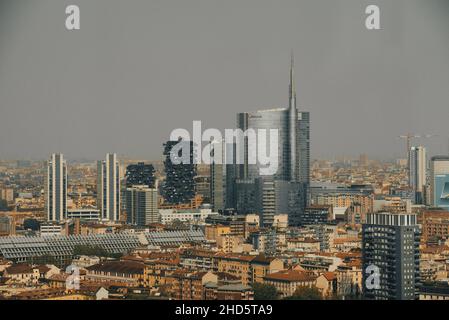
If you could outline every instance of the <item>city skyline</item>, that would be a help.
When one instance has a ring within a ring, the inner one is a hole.
[[[68,159],[97,159],[110,150],[133,158],[160,160],[162,147],[172,129],[188,127],[192,120],[202,120],[207,127],[231,128],[235,126],[234,115],[239,112],[289,106],[286,96],[289,51],[293,49],[296,56],[297,105],[299,109],[310,112],[312,117],[311,135],[314,142],[312,158],[332,158],[339,155],[355,156],[365,152],[370,158],[390,159],[406,157],[402,141],[396,137],[408,132],[439,135],[433,139],[417,142],[428,150],[429,155],[447,154],[449,133],[445,122],[449,98],[445,84],[449,83],[449,71],[444,59],[449,51],[449,42],[445,36],[447,21],[444,14],[449,8],[443,1],[433,0],[427,7],[421,6],[418,1],[379,2],[382,12],[382,30],[370,33],[363,26],[362,5],[354,1],[342,1],[338,3],[304,1],[296,3],[285,1],[278,7],[259,1],[255,7],[234,2],[207,5],[197,0],[199,11],[187,6],[178,12],[180,3],[122,4],[108,0],[111,10],[105,10],[103,2],[76,1],[81,9],[83,25],[77,33],[68,34],[60,22],[64,4],[46,3],[1,3],[10,13],[1,21],[0,80],[1,111],[0,126],[0,145],[3,159],[44,159],[52,152],[64,153]],[[30,44],[35,49],[33,63],[23,54],[29,52]],[[433,58],[425,62],[420,58],[428,53]],[[232,17],[235,22],[232,27],[227,23]]]

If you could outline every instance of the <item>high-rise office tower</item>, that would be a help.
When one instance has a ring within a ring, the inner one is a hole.
[[[118,221],[120,218],[120,173],[119,162],[115,153],[108,153],[105,160],[97,162],[97,206],[100,211],[101,219],[107,221]]]
[[[430,204],[435,207],[440,207],[449,210],[449,156],[435,156],[431,158],[430,167]]]
[[[126,171],[125,177],[126,183],[126,187],[130,187],[134,185],[145,185],[150,188],[154,188],[155,184],[155,179],[154,174],[155,170],[152,164],[147,164],[140,162],[136,164],[131,164],[127,166]]]
[[[288,150],[286,162],[289,168],[290,174],[287,180],[294,181],[299,180],[299,165],[297,157],[298,155],[298,127],[297,125],[298,113],[296,105],[296,93],[294,73],[294,63],[293,52],[291,58],[290,76],[289,95],[288,122],[287,124],[288,128]]]
[[[294,62],[292,55],[290,71],[289,102],[288,108],[278,108],[237,114],[237,127],[243,131],[250,129],[256,130],[263,129],[268,131],[273,128],[278,130],[278,171],[271,176],[260,176],[260,163],[250,164],[251,141],[246,137],[241,152],[244,156],[242,164],[236,166],[236,189],[241,189],[245,197],[263,193],[252,192],[249,188],[252,183],[256,186],[261,184],[254,181],[260,178],[266,182],[261,185],[276,185],[274,195],[281,198],[288,198],[288,194],[307,193],[307,186],[310,180],[310,114],[306,112],[299,112],[296,105],[296,94],[294,76]],[[260,212],[262,225],[269,225],[271,213],[267,205],[271,202],[257,196],[255,201],[262,201],[257,207],[265,207],[261,205],[266,203],[265,210],[266,214]],[[299,201],[301,207],[295,208],[290,205],[289,219],[292,224],[299,219],[292,217],[298,215],[305,207],[304,201]],[[249,206],[252,201],[245,202],[237,191],[236,206],[243,212],[252,210]],[[278,181],[291,182],[288,184],[279,183],[273,184],[269,181]],[[269,192],[265,192],[266,197],[270,197]],[[299,199],[307,199],[306,194]],[[278,198],[275,202],[280,203]],[[264,223],[262,217],[266,218]]]
[[[147,225],[151,223],[155,223],[159,222],[158,206],[157,199],[157,193],[158,195],[157,186],[150,188],[145,185],[135,185],[127,188],[125,192],[126,201],[126,205],[127,223],[139,226],[143,226]]]
[[[366,299],[385,300],[412,300],[416,299],[419,285],[420,285],[419,267],[419,251],[420,235],[416,214],[369,213],[366,223],[362,225],[362,236],[363,294]]]
[[[290,72],[289,99],[289,108],[279,108],[242,113],[237,113],[237,127],[244,131],[251,129],[257,130],[260,129],[277,129],[279,134],[278,139],[278,170],[273,176],[274,179],[308,183],[310,179],[310,116],[309,112],[299,112],[296,106],[296,93],[294,79],[294,63],[292,56]],[[244,164],[238,167],[238,179],[253,179],[259,177],[259,164],[249,164],[248,158],[249,146],[249,142],[246,138],[243,148],[244,158]]]
[[[415,195],[414,198],[414,202],[417,204],[423,204],[424,196],[424,191],[426,183],[426,172],[427,168],[426,163],[426,149],[420,145],[416,147],[411,147],[409,153],[410,158],[409,161],[409,184],[412,188]]]
[[[298,160],[299,162],[299,169],[297,182],[305,183],[307,186],[310,182],[310,112],[298,112],[298,140],[297,142],[299,150]]]
[[[226,169],[225,171],[226,166],[222,164],[218,164],[212,163],[211,166],[210,176],[211,178],[210,184],[211,204],[214,211],[218,212],[222,212],[225,208],[225,201],[226,179]]]
[[[195,196],[195,182],[194,178],[196,175],[196,164],[193,163],[194,156],[193,143],[192,141],[169,141],[164,144],[164,152],[165,160],[164,162],[166,178],[163,185],[162,192],[164,197],[165,203],[174,205],[183,204],[188,204]],[[181,158],[189,160],[182,163],[173,163],[171,158],[172,148],[179,144],[184,144],[184,147],[179,150],[181,152],[173,154],[175,160],[181,162]],[[182,152],[187,152],[189,149],[189,154],[183,156]]]
[[[45,205],[48,221],[61,221],[65,219],[67,211],[67,166],[63,156],[63,154],[52,154],[50,159],[47,163],[47,173],[45,183]]]
[[[235,207],[234,199],[235,195],[234,180],[235,165],[233,165],[235,159],[233,153],[235,144],[225,144],[224,139],[221,144],[217,144],[215,145],[211,155],[210,176],[210,187],[211,203],[214,211],[218,212],[222,212],[226,209],[234,209]],[[220,148],[221,152],[215,153],[215,148]]]
[[[281,213],[287,213],[289,224],[294,225],[299,225],[301,216],[305,207],[306,201],[306,184],[294,181],[278,180],[271,177],[261,177],[254,179],[237,179],[235,184],[236,192],[235,201],[237,211],[241,214],[247,214],[258,213],[260,218],[260,224],[265,227],[269,227],[273,225],[275,215]]]

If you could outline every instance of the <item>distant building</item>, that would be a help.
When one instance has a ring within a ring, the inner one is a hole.
[[[183,222],[204,222],[208,217],[213,216],[218,216],[218,212],[213,212],[212,209],[198,209],[185,210],[175,209],[159,209],[159,219],[162,224],[168,224],[176,220]]]
[[[288,214],[289,224],[298,226],[300,217],[303,212],[306,205],[306,185],[302,182],[278,180],[268,177],[251,180],[249,179],[241,180],[237,180],[236,185],[236,208],[239,214],[246,214],[257,213],[260,217],[260,225],[267,227],[272,226],[274,221],[274,216],[279,213],[283,213]]]
[[[127,188],[131,187],[135,185],[144,185],[150,188],[155,188],[155,175],[154,177],[155,170],[153,164],[147,164],[140,162],[136,164],[131,164],[127,166],[125,175],[126,185]]]
[[[266,130],[267,133],[274,129],[278,132],[277,161],[277,171],[269,175],[262,175],[261,170],[264,166],[258,161],[252,161],[255,151],[256,142],[254,136],[248,133],[241,145],[236,146],[240,164],[236,165],[235,208],[239,214],[258,213],[261,217],[261,225],[270,226],[273,222],[273,215],[277,213],[288,213],[290,224],[295,225],[299,224],[299,217],[307,203],[307,192],[310,181],[310,116],[308,112],[299,112],[296,105],[296,94],[293,57],[292,55],[290,70],[289,101],[288,108],[276,108],[251,112],[237,113],[237,127],[243,132]]]
[[[100,219],[100,211],[99,209],[87,208],[80,208],[78,209],[68,209],[67,214],[67,219],[77,219],[89,221],[99,221]]]
[[[226,209],[235,207],[235,166],[233,165],[235,161],[234,152],[234,144],[226,144],[223,142],[213,148],[221,148],[221,152],[213,150],[212,155],[212,163],[210,166],[210,190],[211,204],[214,210],[221,213]]]
[[[100,161],[97,162],[97,206],[100,211],[102,220],[109,221],[118,221],[120,218],[120,173],[119,162],[115,153],[106,154],[106,160]]]
[[[308,273],[303,271],[291,270],[287,270],[269,274],[264,277],[264,283],[270,285],[274,286],[277,290],[282,298],[288,297],[293,295],[296,290],[300,287],[305,287],[310,288],[315,286],[316,280],[317,277]]]
[[[162,188],[162,192],[164,199],[164,203],[176,205],[190,203],[195,197],[195,188],[196,164],[194,164],[194,158],[193,141],[169,141],[164,144],[164,151],[165,161],[164,161],[166,177]],[[173,163],[172,158],[172,149],[177,146],[183,146],[178,150],[173,151],[173,158],[180,163]],[[182,154],[183,152],[189,154]]]
[[[297,119],[298,123],[298,135],[299,161],[298,181],[306,184],[307,186],[310,182],[310,113],[302,111],[298,113]]]
[[[47,172],[45,182],[45,209],[48,221],[61,221],[66,218],[67,206],[67,165],[62,154],[52,154],[50,159],[47,163]]]
[[[441,210],[427,210],[422,213],[421,217],[422,233],[422,241],[426,243],[430,241],[446,240],[449,239],[449,211]]]
[[[411,147],[409,154],[410,157],[409,162],[409,184],[413,189],[415,196],[413,201],[417,204],[424,204],[424,190],[426,183],[427,162],[426,159],[426,149],[420,145],[416,147]]]
[[[14,200],[14,189],[12,188],[4,188],[0,189],[0,200],[4,200],[8,202],[6,203],[12,203]]]
[[[279,252],[284,251],[287,247],[286,234],[278,232],[274,229],[268,229],[266,230],[262,230],[256,233],[251,234],[251,239],[254,249],[262,253],[269,255],[273,255]]]
[[[366,223],[362,227],[362,245],[363,294],[366,299],[385,300],[413,300],[417,298],[418,288],[420,283],[419,266],[419,247],[420,239],[419,228],[416,215],[411,214],[373,213],[368,215]]]
[[[200,195],[205,203],[210,203],[211,201],[211,183],[210,176],[208,175],[198,175],[194,177],[195,189],[195,193],[196,195]]]
[[[307,225],[326,224],[333,219],[332,205],[311,205],[313,206],[306,207],[304,211],[300,216],[300,225]]]
[[[154,188],[150,188],[145,185],[141,186],[136,186],[128,187],[125,192],[127,221],[127,223],[139,226],[144,226],[153,223],[159,223],[158,206],[158,193],[157,186]]]
[[[144,265],[143,263],[134,261],[106,261],[86,268],[87,272],[85,277],[87,281],[103,283],[104,282],[112,282],[119,286],[130,287],[140,287],[143,285]]]
[[[41,237],[58,236],[64,235],[65,233],[65,229],[63,224],[55,223],[44,223],[40,225],[40,232],[39,232]]]
[[[0,236],[7,236],[14,235],[15,233],[15,224],[13,218],[8,216],[0,216]]]
[[[430,204],[435,207],[445,208],[443,209],[449,210],[449,156],[435,156],[431,158],[430,169],[430,195],[431,199]]]
[[[446,283],[433,283],[435,284],[431,284],[423,285],[419,290],[419,300],[449,300],[449,285]]]

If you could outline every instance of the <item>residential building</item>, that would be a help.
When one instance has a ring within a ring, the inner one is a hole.
[[[48,221],[61,221],[66,218],[67,206],[67,166],[63,156],[63,154],[52,154],[50,159],[47,163],[47,172],[45,182],[45,208]]]
[[[297,288],[302,287],[306,287],[310,288],[315,286],[316,280],[316,276],[310,273],[302,271],[292,270],[285,270],[266,275],[264,278],[264,283],[275,287],[281,298],[289,297],[293,295]]]
[[[420,283],[419,266],[419,252],[420,234],[416,214],[409,214],[374,213],[368,214],[367,221],[362,228],[362,258],[364,274],[363,281],[366,285],[363,288],[364,297],[368,299],[385,300],[413,300],[417,298],[418,287]]]
[[[100,211],[102,220],[109,221],[118,221],[120,218],[120,172],[119,162],[115,153],[108,153],[105,160],[97,162],[97,207]]]
[[[157,181],[154,188],[150,188],[145,185],[137,185],[126,188],[125,195],[126,211],[127,223],[132,225],[143,226],[153,223],[159,223],[158,196]]]

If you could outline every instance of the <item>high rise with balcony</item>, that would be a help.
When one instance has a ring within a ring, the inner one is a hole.
[[[362,242],[363,286],[363,294],[366,299],[383,300],[414,300],[417,298],[418,288],[420,284],[419,265],[419,252],[420,234],[416,214],[394,214],[393,213],[372,213],[368,214],[366,223],[362,225]]]

